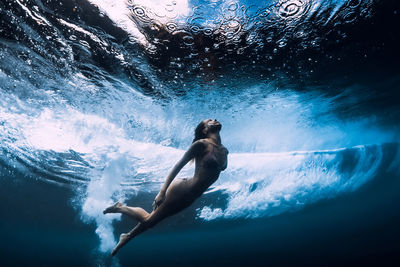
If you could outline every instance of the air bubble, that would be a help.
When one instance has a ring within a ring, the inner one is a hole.
[[[286,1],[279,1],[281,2],[279,7],[278,8],[278,15],[283,18],[297,18],[303,15],[308,9],[309,4],[309,0],[290,0]]]
[[[166,11],[169,12],[173,12],[174,10],[174,6],[172,5],[167,5],[165,8]]]
[[[345,19],[343,20],[347,23],[350,23],[356,20],[357,16],[355,12],[350,12],[346,14],[345,14],[343,19]]]
[[[186,45],[190,46],[194,44],[194,38],[190,35],[186,35],[182,38],[183,40],[185,45]]]
[[[234,36],[235,35],[231,32],[228,32],[226,35],[227,39],[232,39]]]
[[[84,40],[80,40],[79,43],[84,46],[88,48],[90,48],[90,46],[88,42]]]
[[[134,36],[130,36],[128,39],[128,42],[131,44],[136,44],[136,42],[137,42],[135,37]]]
[[[236,11],[238,8],[238,4],[236,3],[231,3],[228,8],[229,11]]]
[[[148,23],[152,20],[147,16],[145,9],[143,7],[139,6],[135,6],[132,10],[132,15],[136,18],[142,22],[147,23]]]
[[[177,24],[174,23],[174,22],[170,22],[166,24],[167,28],[167,29],[169,32],[173,32],[173,31],[177,30],[178,27]]]
[[[287,42],[287,40],[283,39],[278,42],[278,47],[280,47],[281,48],[286,46]]]
[[[361,4],[361,0],[353,0],[349,1],[349,2],[348,6],[352,8],[356,8],[357,7]]]
[[[213,30],[210,28],[205,28],[203,31],[205,35],[209,36],[213,34]]]
[[[197,26],[192,26],[191,28],[191,32],[195,34],[197,34],[200,30],[201,29]]]
[[[145,12],[143,8],[141,7],[135,7],[133,10],[135,15],[140,16],[144,16],[145,14]]]

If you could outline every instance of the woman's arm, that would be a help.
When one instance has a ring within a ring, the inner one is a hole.
[[[173,180],[184,166],[201,151],[204,145],[202,141],[199,140],[192,144],[190,148],[185,153],[181,159],[177,162],[167,177],[160,191],[156,197],[155,200],[153,204],[154,209],[160,205],[164,200],[166,191]]]

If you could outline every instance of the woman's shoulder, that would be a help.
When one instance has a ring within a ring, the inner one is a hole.
[[[197,143],[205,145],[209,145],[214,144],[206,138],[202,139],[200,139],[194,142],[193,144]]]
[[[221,145],[223,144],[218,145],[207,139],[200,139],[195,142],[195,143],[197,142],[201,143],[201,145],[206,146],[210,146],[219,147],[217,148],[224,150],[228,155],[229,151],[224,145]]]
[[[200,139],[195,142],[195,143],[199,142],[198,143],[205,146],[216,146],[216,144],[206,138],[202,139]]]
[[[194,144],[198,144],[202,145],[210,143],[206,140],[208,139],[200,139],[192,143]]]
[[[200,149],[204,148],[210,144],[206,141],[208,140],[202,139],[200,139],[192,143],[191,147],[193,148]]]

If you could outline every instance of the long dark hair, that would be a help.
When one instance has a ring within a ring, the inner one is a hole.
[[[203,133],[203,131],[205,127],[204,121],[201,121],[197,126],[194,132],[194,138],[192,142],[193,143],[197,141],[198,140],[203,139],[207,137],[207,135]]]
[[[195,129],[194,134],[194,138],[192,142],[193,143],[197,141],[198,140],[203,139],[207,137],[207,135],[203,133],[203,130],[205,126],[204,121],[201,121],[197,126]],[[191,165],[193,163],[195,158],[193,157],[190,161]]]

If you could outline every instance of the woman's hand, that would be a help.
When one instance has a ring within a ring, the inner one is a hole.
[[[154,202],[153,203],[153,208],[154,210],[160,206],[165,199],[165,193],[164,191],[160,191],[155,198]]]

